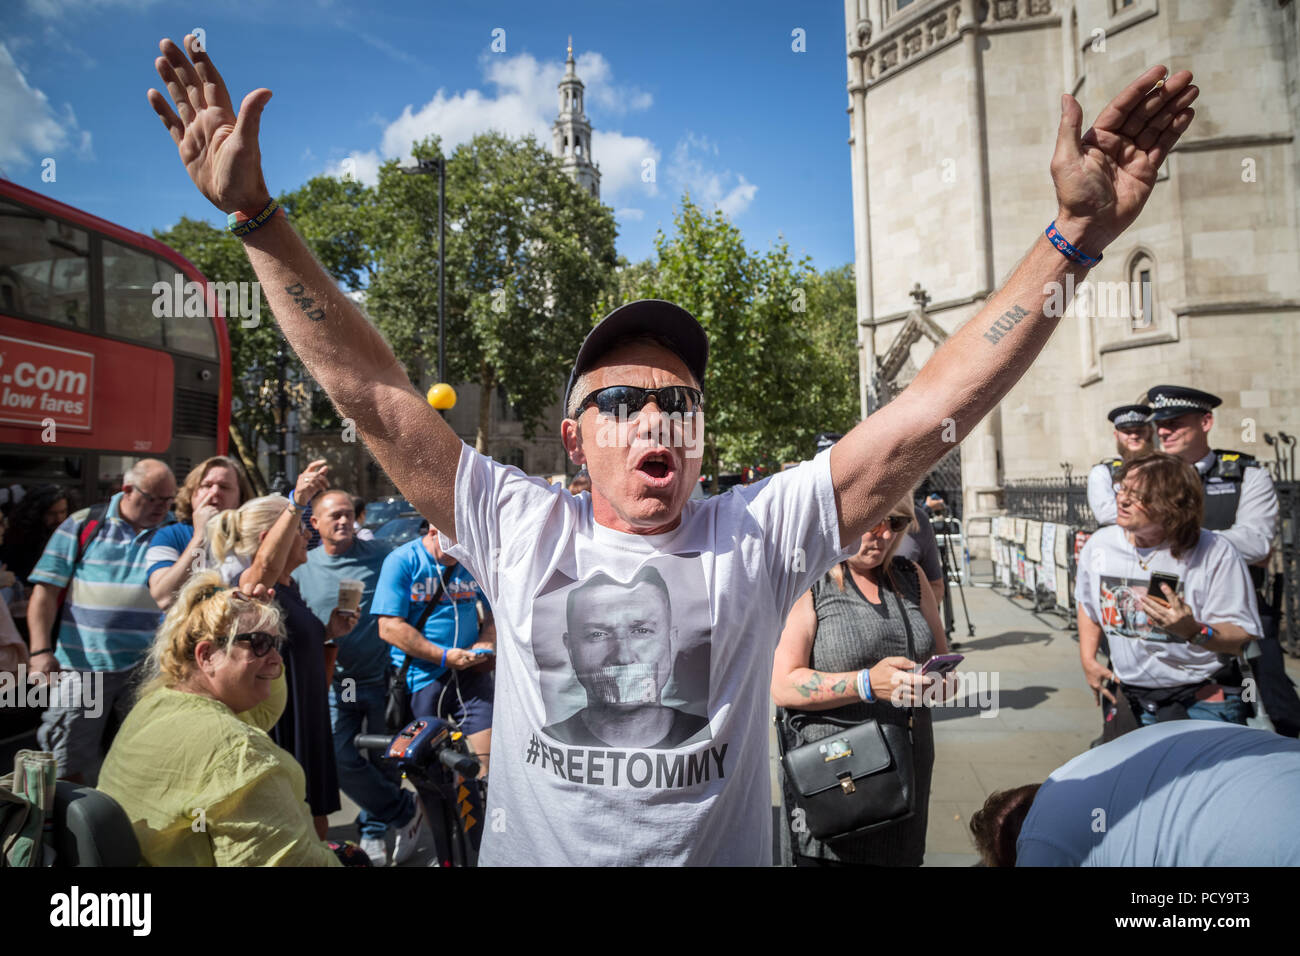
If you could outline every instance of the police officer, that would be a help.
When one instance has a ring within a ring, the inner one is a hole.
[[[1151,409],[1146,404],[1122,405],[1110,411],[1107,417],[1113,423],[1117,457],[1104,458],[1090,470],[1088,478],[1088,501],[1099,526],[1114,524],[1117,516],[1114,488],[1114,475],[1125,461],[1153,450],[1153,428],[1151,424]]]
[[[1200,475],[1205,493],[1203,527],[1217,532],[1230,541],[1247,562],[1257,589],[1263,586],[1279,515],[1278,497],[1269,472],[1252,456],[1240,452],[1210,448],[1208,435],[1214,420],[1212,410],[1221,404],[1221,398],[1201,390],[1184,386],[1158,385],[1147,392],[1153,420],[1163,450],[1194,466]],[[1285,673],[1280,645],[1277,639],[1277,616],[1260,594],[1259,609],[1265,632],[1259,644],[1260,656],[1252,661],[1263,703],[1278,732],[1293,738],[1300,734],[1300,700]]]

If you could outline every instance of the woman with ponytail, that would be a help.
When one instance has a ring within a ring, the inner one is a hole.
[[[285,703],[284,670],[279,650],[284,634],[281,611],[274,605],[225,587],[216,571],[194,573],[169,608],[149,656],[146,677],[137,702],[120,729],[101,771],[98,786],[124,808],[134,827],[144,863],[155,866],[268,865],[339,865],[335,853],[317,837],[305,798],[305,773],[291,755],[274,744],[266,732],[279,718]]]
[[[286,670],[288,701],[284,714],[270,732],[275,742],[293,754],[307,773],[307,797],[319,836],[324,837],[328,829],[327,816],[341,808],[337,768],[327,696],[336,652],[333,641],[349,632],[356,623],[357,613],[334,608],[326,627],[305,603],[290,572],[306,562],[309,533],[300,516],[302,511],[277,495],[250,502],[238,511],[248,513],[230,519],[210,532],[214,549],[230,547],[239,558],[238,586],[248,593],[259,587],[275,588],[276,601],[284,612],[286,640],[281,652]],[[236,565],[228,563],[221,568],[233,571]],[[229,575],[226,583],[237,583]]]

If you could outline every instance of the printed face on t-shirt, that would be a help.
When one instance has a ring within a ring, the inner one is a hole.
[[[625,587],[603,577],[576,589],[571,597],[567,631],[564,638],[578,681],[586,691],[591,704],[632,706],[658,702],[672,664],[671,611],[666,589],[646,579]]]

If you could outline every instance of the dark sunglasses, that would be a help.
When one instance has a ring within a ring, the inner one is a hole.
[[[234,636],[233,642],[247,644],[255,658],[263,658],[273,649],[279,651],[282,644],[282,638],[278,635],[262,631],[257,632],[243,633]]]
[[[661,413],[670,414],[695,414],[702,406],[702,393],[697,389],[684,386],[671,386],[658,389],[647,389],[631,386],[611,386],[590,393],[579,406],[579,414],[593,403],[602,415],[619,415],[621,407],[626,409],[622,414],[637,414],[652,398]]]
[[[911,523],[912,519],[908,517],[900,515],[891,515],[879,522],[870,530],[874,531],[886,525],[893,534],[898,534],[908,527]]]

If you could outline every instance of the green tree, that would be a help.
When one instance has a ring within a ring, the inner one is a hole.
[[[569,179],[554,158],[531,137],[514,141],[497,134],[484,134],[459,147],[447,163],[447,282],[446,351],[448,380],[478,383],[480,397],[477,448],[486,453],[490,440],[492,398],[500,385],[508,401],[522,413],[525,435],[532,435],[565,381],[572,358],[588,329],[600,295],[608,288],[615,264],[613,213]],[[437,277],[437,177],[405,175],[391,162],[381,167],[376,220],[385,232],[378,250],[379,266],[367,290],[367,308],[416,381],[429,377],[436,362]],[[439,140],[431,138],[412,147],[417,159],[441,156]]]

